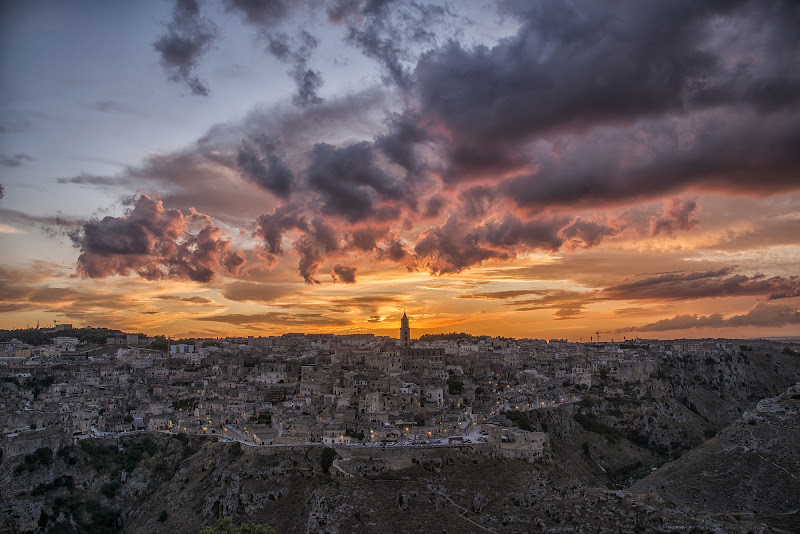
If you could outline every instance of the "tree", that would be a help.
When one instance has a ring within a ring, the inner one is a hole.
[[[213,527],[209,526],[204,527],[200,532],[200,534],[275,534],[274,530],[271,527],[250,522],[246,522],[237,527],[227,518],[224,518],[219,520]]]
[[[326,446],[323,450],[321,458],[321,465],[323,472],[327,474],[336,456],[336,452],[335,449]]]
[[[461,395],[463,390],[463,384],[460,380],[455,377],[450,377],[447,382],[449,394],[454,396]]]
[[[150,346],[151,350],[162,351],[168,351],[169,347],[166,338],[163,336],[157,336]]]

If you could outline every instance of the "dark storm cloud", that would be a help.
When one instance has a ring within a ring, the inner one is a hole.
[[[152,46],[160,53],[162,65],[169,74],[170,80],[184,83],[194,95],[206,96],[209,94],[209,88],[194,72],[198,61],[210,48],[217,35],[217,29],[213,22],[200,15],[200,2],[196,0],[176,0],[173,8],[171,21],[167,24],[167,32],[158,39]]]
[[[309,155],[311,159],[307,171],[308,185],[322,197],[322,211],[329,215],[345,218],[351,222],[355,222],[370,218],[383,219],[387,218],[396,219],[398,206],[415,204],[409,188],[404,182],[381,169],[376,163],[374,146],[366,141],[339,148],[326,144],[316,144]]]
[[[519,31],[491,46],[472,46],[459,39],[442,40],[452,16],[445,8],[402,0],[386,1],[341,0],[324,4],[329,20],[344,26],[350,43],[381,64],[386,81],[402,91],[375,90],[319,102],[319,80],[309,66],[318,41],[311,33],[286,29],[301,2],[226,0],[225,7],[256,28],[267,52],[286,64],[298,87],[295,105],[254,111],[244,121],[216,126],[191,149],[127,174],[131,180],[141,179],[168,187],[170,205],[208,207],[198,204],[200,197],[214,198],[216,218],[246,212],[218,184],[239,188],[253,198],[246,216],[258,217],[259,254],[271,265],[287,249],[298,257],[298,272],[309,285],[317,282],[318,274],[353,260],[391,261],[405,267],[440,274],[455,273],[489,260],[509,260],[527,251],[552,252],[594,247],[620,235],[650,235],[662,239],[697,227],[700,207],[694,200],[665,200],[663,213],[625,222],[599,210],[672,196],[686,198],[686,189],[745,194],[770,194],[800,187],[800,114],[792,91],[800,79],[798,40],[792,30],[799,9],[788,3],[675,1],[602,3],[585,0],[573,2],[503,2],[502,11],[518,20]],[[763,281],[748,279],[739,290],[755,291]],[[389,114],[393,94],[404,107]],[[259,197],[251,183],[270,193]]]
[[[347,284],[352,284],[356,283],[356,278],[357,268],[352,266],[348,266],[341,264],[337,264],[333,266],[331,274],[336,282],[337,281]]]
[[[376,249],[376,259],[380,261],[390,261],[400,265],[403,265],[411,271],[414,267],[413,253],[410,247],[398,237],[394,236],[386,240],[384,247]]]
[[[26,163],[36,161],[33,157],[27,154],[23,153],[18,153],[10,156],[6,155],[0,155],[0,165],[7,167],[19,167]]]
[[[560,230],[559,235],[570,248],[590,248],[598,245],[605,239],[617,235],[622,229],[593,221],[577,218]]]
[[[442,225],[428,229],[415,244],[414,251],[417,262],[432,273],[438,275],[456,273],[490,259],[508,260],[512,257],[508,252],[483,246],[478,235],[456,217],[451,215]]]
[[[800,311],[790,306],[780,305],[758,302],[745,314],[726,317],[721,314],[713,314],[706,316],[702,316],[695,314],[689,314],[677,315],[671,318],[661,320],[641,326],[619,329],[618,332],[652,332],[678,330],[693,328],[715,328],[756,326],[757,327],[779,327],[787,325],[800,325]]]
[[[630,118],[684,107],[684,95],[716,65],[714,56],[699,50],[706,36],[706,22],[711,15],[723,15],[736,4],[728,1],[722,9],[711,3],[687,2],[624,2],[612,9],[601,2],[580,1],[575,3],[549,2],[544,3],[510,2],[505,4],[522,24],[517,34],[492,48],[481,46],[466,50],[456,41],[424,58],[418,68],[423,109],[435,114],[455,132],[502,144],[556,127]]]
[[[777,276],[769,278],[759,274],[749,276],[733,273],[733,268],[724,268],[710,271],[683,273],[668,273],[632,282],[625,283],[605,288],[599,296],[604,299],[628,300],[633,299],[655,299],[678,300],[749,295],[762,295],[772,299],[800,296],[800,276],[784,277]]]
[[[316,275],[320,266],[328,256],[339,250],[339,237],[334,228],[326,224],[321,219],[314,219],[309,232],[301,235],[293,244],[293,248],[299,257],[298,271],[307,284],[319,284]]]
[[[317,216],[310,220],[282,206],[272,214],[265,214],[260,217],[255,235],[262,238],[265,244],[264,257],[269,262],[273,264],[284,251],[282,242],[283,234],[291,229],[303,232],[293,241],[292,248],[299,257],[298,271],[308,285],[319,283],[315,276],[325,259],[340,250],[340,237],[336,229]]]
[[[631,126],[598,128],[581,137],[563,136],[553,143],[537,142],[534,148],[536,171],[510,179],[500,184],[503,194],[525,208],[540,209],[553,205],[576,206],[599,206],[633,202],[640,199],[657,197],[689,188],[744,194],[768,194],[797,188],[800,169],[800,155],[795,148],[800,140],[800,110],[760,118],[746,109],[735,113],[725,107],[684,117],[643,120]]]
[[[795,147],[799,139],[797,101],[791,90],[800,80],[800,44],[786,21],[798,21],[799,6],[788,2],[624,2],[611,8],[602,2],[508,2],[503,5],[522,23],[518,33],[493,47],[466,47],[455,41],[424,56],[416,68],[421,113],[448,131],[445,178],[451,181],[490,175],[496,179],[508,173],[522,175],[506,181],[503,192],[525,206],[613,202],[643,196],[655,196],[696,184],[715,189],[753,191],[761,182],[770,191],[796,188],[799,162]],[[556,135],[561,146],[547,146],[531,152],[530,143]],[[665,118],[710,110],[685,123],[664,122]],[[673,137],[671,144],[647,144],[648,136]],[[744,115],[729,108],[742,108]],[[748,54],[745,62],[736,56]]]
[[[405,169],[408,174],[408,178],[413,181],[417,179],[424,167],[424,163],[416,152],[416,147],[432,139],[432,135],[419,125],[421,118],[410,109],[401,114],[393,113],[386,119],[387,133],[381,135],[376,138],[375,145],[389,160]]]
[[[230,239],[223,238],[220,229],[212,225],[208,217],[193,211],[187,216],[177,210],[165,210],[161,202],[142,195],[133,201],[133,207],[122,217],[108,217],[88,221],[70,235],[74,244],[81,252],[78,261],[78,270],[82,275],[92,278],[101,278],[117,274],[126,276],[133,272],[144,278],[152,280],[169,278],[189,280],[206,283],[211,281],[219,269],[235,274],[244,262],[241,252],[230,250]]]
[[[358,228],[352,231],[350,235],[350,244],[354,249],[365,252],[369,252],[376,249],[379,241],[383,240],[389,232],[388,227],[374,227],[370,226],[365,228]]]
[[[283,248],[282,239],[283,233],[289,230],[295,229],[307,231],[309,227],[304,218],[286,206],[282,206],[276,209],[274,213],[262,215],[257,221],[258,227],[256,234],[263,239],[266,246],[266,253],[272,256],[278,256],[283,254]]]
[[[492,219],[477,228],[477,232],[482,240],[494,246],[506,248],[513,250],[519,247],[530,250],[535,249],[546,251],[557,251],[563,243],[563,239],[558,235],[561,228],[569,222],[565,219],[534,219],[525,221],[512,214],[507,214],[501,219]]]
[[[434,218],[439,216],[445,206],[446,202],[441,196],[431,196],[425,203],[423,214],[424,218]]]
[[[293,174],[278,153],[277,142],[262,136],[255,139],[255,147],[249,143],[243,142],[238,152],[237,162],[243,176],[279,197],[285,198],[289,196],[294,186],[293,181]]]
[[[691,200],[682,200],[674,199],[667,202],[662,216],[658,217],[652,219],[650,225],[650,236],[656,236],[662,233],[672,236],[676,230],[681,230],[688,231],[697,226],[698,222],[694,217],[697,207],[696,203]]]

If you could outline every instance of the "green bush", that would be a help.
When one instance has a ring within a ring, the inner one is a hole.
[[[39,447],[34,453],[25,455],[22,462],[15,469],[15,473],[19,474],[25,470],[32,472],[41,467],[51,465],[53,458],[53,451],[48,447]]]
[[[113,499],[117,493],[121,486],[120,481],[115,480],[101,486],[100,492],[109,499]]]

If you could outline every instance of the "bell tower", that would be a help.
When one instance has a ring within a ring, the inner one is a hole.
[[[400,347],[406,349],[410,348],[410,333],[409,320],[404,310],[404,314],[401,319],[400,336]]]

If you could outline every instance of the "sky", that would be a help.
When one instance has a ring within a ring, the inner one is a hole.
[[[192,0],[135,2],[8,0],[0,9],[0,328],[50,327],[56,322],[183,337],[262,336],[291,332],[372,333],[397,337],[402,313],[410,317],[412,335],[447,332],[580,341],[643,338],[800,336],[800,4],[792,1],[588,0],[426,2],[422,0]]]

